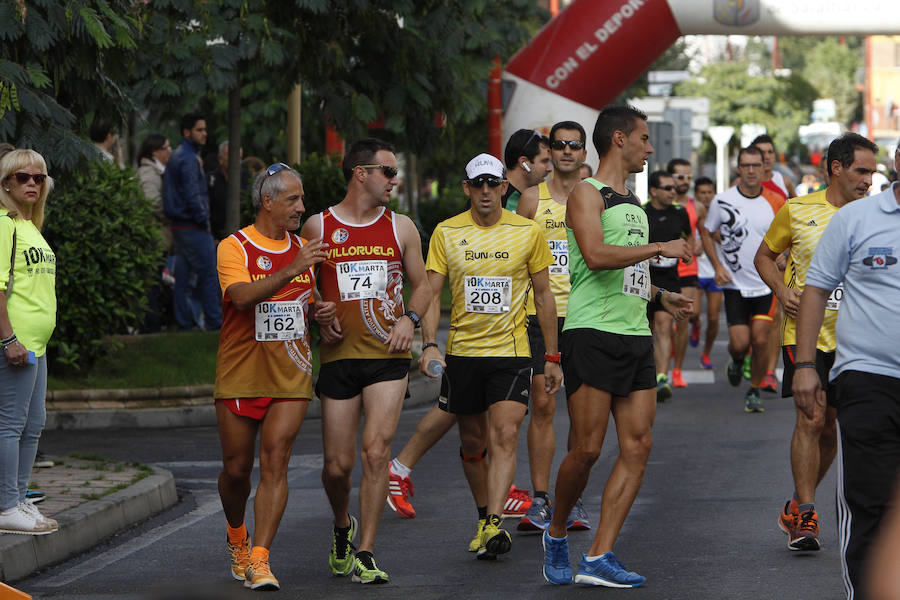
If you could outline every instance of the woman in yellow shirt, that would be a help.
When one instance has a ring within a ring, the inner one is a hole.
[[[41,234],[46,200],[53,186],[43,156],[31,150],[13,150],[0,159],[0,293],[0,347],[4,355],[0,359],[0,532],[39,535],[50,533],[58,529],[57,521],[43,516],[33,504],[26,502],[26,490],[46,416],[45,403],[47,376],[46,347],[56,323],[56,302],[55,289],[56,257]]]

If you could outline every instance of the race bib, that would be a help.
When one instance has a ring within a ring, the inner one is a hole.
[[[648,270],[648,261],[643,261],[634,265],[626,267],[623,271],[624,272],[622,294],[637,296],[649,301],[650,299],[650,278]]]
[[[761,288],[746,290],[742,289],[740,292],[741,296],[745,298],[755,298],[764,296],[772,292],[766,286],[765,288]]]
[[[826,310],[830,310],[835,311],[839,309],[841,303],[843,298],[844,292],[843,281],[838,286],[838,287],[834,289],[828,298],[826,304]]]
[[[568,263],[569,261],[568,246],[568,240],[548,240],[549,247],[554,259],[554,263],[549,268],[549,274],[558,274],[569,275]]]
[[[305,322],[302,303],[298,301],[283,301],[279,302],[262,302],[256,305],[255,312],[255,341],[284,341],[302,338],[305,333]]]
[[[677,258],[668,257],[660,256],[656,256],[658,257],[651,258],[649,262],[650,266],[656,268],[668,268],[676,266],[678,262]]]
[[[465,305],[466,312],[481,313],[504,313],[510,311],[511,299],[511,277],[495,276],[478,276],[466,275],[464,281]]]
[[[387,261],[381,260],[367,260],[363,261],[352,261],[336,263],[336,271],[341,301],[350,301],[373,298],[382,299],[386,297],[387,279]]]

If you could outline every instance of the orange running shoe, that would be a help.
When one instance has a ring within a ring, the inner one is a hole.
[[[508,497],[503,509],[503,518],[522,518],[531,506],[533,500],[530,491],[517,488],[515,485],[511,485],[509,492]]]
[[[794,551],[818,551],[820,547],[818,538],[819,530],[817,514],[813,509],[799,514],[795,527],[791,532],[788,547]]]
[[[251,561],[246,570],[246,578],[244,582],[244,586],[253,590],[266,591],[275,591],[280,589],[280,584],[271,571],[268,560],[260,558]]]
[[[231,563],[231,572],[234,579],[241,581],[245,580],[245,572],[250,562],[251,548],[251,543],[248,535],[243,541],[233,545],[226,537],[226,543]]]
[[[786,502],[778,520],[778,526],[786,535],[791,536],[791,533],[795,526],[796,521],[799,520],[799,506],[796,500],[793,497]]]
[[[672,369],[672,385],[676,388],[683,388],[687,387],[687,383],[683,380],[681,369]]]
[[[392,510],[402,517],[408,519],[414,518],[416,514],[415,510],[409,502],[409,497],[414,495],[413,485],[409,477],[401,477],[391,472],[389,474],[389,493],[387,499],[387,503]]]

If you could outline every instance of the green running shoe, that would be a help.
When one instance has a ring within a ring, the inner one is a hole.
[[[369,551],[360,551],[355,557],[353,574],[351,580],[356,583],[371,584],[369,583],[380,584],[389,583],[389,576],[383,571],[378,568],[374,560],[374,556]]]
[[[745,411],[749,413],[761,413],[765,410],[759,394],[759,390],[751,388],[746,394],[745,399]]]
[[[333,532],[333,542],[331,551],[329,557],[329,566],[334,576],[348,576],[354,568],[354,553],[356,549],[353,543],[358,533],[358,521],[354,516],[350,515],[350,526],[348,531],[345,536],[340,534],[336,529]]]
[[[657,376],[657,402],[664,402],[672,397],[673,392],[666,375],[660,372]]]

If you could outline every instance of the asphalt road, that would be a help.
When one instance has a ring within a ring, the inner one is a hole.
[[[290,495],[287,511],[271,551],[271,565],[282,586],[280,598],[358,598],[360,593],[373,598],[485,598],[568,597],[622,593],[645,599],[843,599],[835,521],[833,471],[818,490],[822,551],[808,554],[791,553],[775,521],[792,488],[787,451],[795,415],[792,402],[765,393],[766,413],[749,415],[743,411],[744,382],[739,390],[729,387],[724,376],[724,341],[718,342],[713,357],[717,365],[714,383],[694,383],[658,409],[654,430],[654,445],[642,488],[614,550],[627,566],[647,577],[647,586],[628,592],[546,584],[541,575],[542,553],[539,536],[513,533],[513,550],[495,563],[479,562],[465,549],[474,532],[476,512],[460,468],[456,431],[449,433],[414,470],[416,519],[404,521],[386,508],[376,547],[377,564],[391,575],[391,584],[360,590],[358,584],[331,576],[326,563],[330,545],[331,514],[320,482],[321,454],[320,422],[305,422],[296,444],[289,473]],[[174,472],[182,500],[176,507],[76,558],[15,584],[37,598],[105,600],[123,598],[244,598],[254,594],[231,580],[224,545],[224,521],[215,487],[220,455],[216,430],[210,427],[164,430],[46,432],[40,445],[47,455],[92,451],[112,458],[158,464]],[[603,454],[596,466],[583,499],[595,522],[603,485],[618,450],[611,424]],[[426,408],[405,411],[394,444],[396,452],[409,437]],[[558,449],[553,473],[562,457],[568,422],[563,396],[559,396],[556,424]],[[573,563],[587,550],[593,532],[574,532],[569,536]],[[523,425],[516,483],[530,489]],[[708,372],[699,372],[697,349],[688,349],[694,379],[710,378]],[[351,506],[358,508],[356,488]]]

